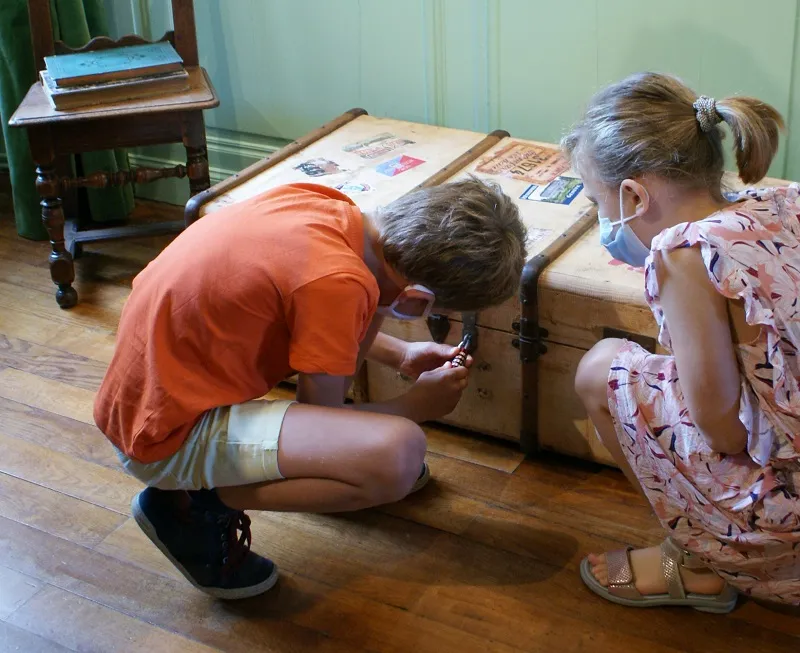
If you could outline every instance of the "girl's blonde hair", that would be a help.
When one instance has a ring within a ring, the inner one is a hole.
[[[717,101],[699,96],[675,77],[653,73],[639,73],[601,90],[591,101],[584,117],[562,141],[562,148],[579,171],[588,163],[599,182],[616,189],[623,180],[653,174],[694,187],[704,187],[721,200],[724,159],[722,144],[724,133],[717,123],[724,121],[732,131],[739,177],[747,184],[758,182],[765,176],[778,148],[780,131],[784,129],[784,119],[774,107],[751,97],[732,97]]]

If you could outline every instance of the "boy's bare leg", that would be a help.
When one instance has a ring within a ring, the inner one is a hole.
[[[597,344],[584,356],[577,371],[575,387],[601,440],[629,481],[640,494],[646,497],[639,482],[625,456],[620,445],[609,407],[607,391],[609,371],[612,363],[624,342],[618,339],[607,339]],[[631,551],[631,565],[634,572],[636,588],[643,594],[661,594],[668,590],[661,567],[661,550],[659,546]],[[687,591],[702,594],[717,594],[723,589],[724,581],[712,570],[680,568],[680,573]],[[589,559],[595,578],[603,585],[608,585],[608,572],[605,554],[589,554]]]
[[[280,434],[278,449],[278,466],[286,480],[244,486],[217,488],[218,497],[228,506],[238,510],[258,510],[320,513],[350,511],[393,502],[405,497],[418,478],[426,450],[426,440],[422,429],[412,421],[393,416],[300,404],[294,404],[287,411]]]

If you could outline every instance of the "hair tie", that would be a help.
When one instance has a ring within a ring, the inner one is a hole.
[[[707,96],[700,96],[693,104],[696,114],[696,118],[703,132],[709,132],[718,124],[722,122],[722,118],[717,111],[716,104],[716,100]]]

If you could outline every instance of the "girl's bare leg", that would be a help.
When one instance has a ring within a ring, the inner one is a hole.
[[[609,372],[612,363],[625,341],[617,339],[607,339],[598,343],[582,359],[576,375],[575,387],[601,440],[631,484],[641,495],[645,496],[640,483],[631,468],[621,448],[609,408],[607,391]],[[661,570],[661,552],[659,546],[631,551],[631,560],[637,589],[644,595],[667,593],[667,586]],[[681,567],[681,575],[687,592],[706,594],[718,594],[722,589],[725,581],[711,570],[689,570]],[[602,585],[607,586],[609,580],[605,554],[590,554],[589,558],[594,576]]]

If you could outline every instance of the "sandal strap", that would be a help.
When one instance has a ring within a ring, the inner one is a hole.
[[[680,567],[684,565],[685,552],[670,538],[666,538],[662,543],[661,548],[661,565],[663,577],[666,580],[669,596],[674,599],[685,599],[686,595],[685,588],[680,573]]]
[[[627,599],[641,599],[642,595],[635,587],[635,581],[629,554],[633,547],[627,547],[629,548],[612,551],[605,554],[608,574],[608,584],[607,588],[610,594]]]

